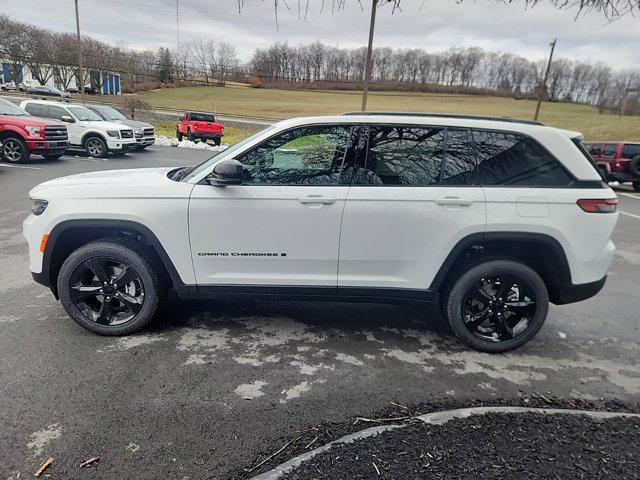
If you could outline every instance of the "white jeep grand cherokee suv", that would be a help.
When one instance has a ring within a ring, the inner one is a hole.
[[[45,182],[30,191],[34,212],[23,223],[30,250],[30,268],[36,281],[49,286],[71,317],[82,326],[98,334],[119,335],[138,331],[151,319],[169,288],[183,297],[213,297],[236,294],[327,300],[440,302],[443,314],[460,340],[473,348],[493,352],[514,349],[532,338],[544,323],[549,303],[562,304],[590,298],[602,288],[615,250],[610,237],[617,222],[617,200],[580,145],[581,135],[529,122],[467,117],[396,114],[351,114],[335,116],[292,119],[275,124],[195,167],[107,171],[75,175]]]
[[[104,121],[98,114],[81,105],[63,103],[51,101],[31,100],[25,100],[19,106],[34,116],[54,119],[66,122],[67,126],[69,143],[71,148],[81,148],[89,155],[96,158],[106,157],[108,152],[119,153],[125,153],[136,146],[133,129],[118,123]]]

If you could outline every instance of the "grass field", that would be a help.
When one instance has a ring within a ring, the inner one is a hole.
[[[142,99],[157,107],[190,109],[278,119],[319,114],[334,114],[342,112],[360,110],[361,92],[350,92],[299,90],[257,89],[237,85],[224,87],[187,87],[157,90],[138,94]],[[497,97],[417,93],[385,92],[373,92],[369,94],[368,107],[369,111],[397,111],[447,113],[500,116],[523,119],[532,119],[535,108],[535,101]],[[640,141],[640,117],[598,114],[596,108],[582,105],[545,102],[542,106],[540,120],[546,124],[582,132],[587,140],[619,140]]]

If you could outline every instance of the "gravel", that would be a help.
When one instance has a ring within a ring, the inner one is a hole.
[[[603,420],[594,420],[585,416],[565,415],[547,415],[535,413],[507,414],[492,414],[453,420],[439,427],[415,423],[403,429],[392,430],[354,443],[335,445],[330,451],[320,454],[283,477],[288,480],[335,479],[446,479],[636,479],[640,478],[640,419],[618,418]]]

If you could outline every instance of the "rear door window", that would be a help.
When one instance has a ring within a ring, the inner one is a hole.
[[[602,154],[603,156],[610,157],[615,156],[617,152],[617,147],[619,147],[615,144],[606,144],[603,149]]]
[[[589,147],[589,154],[593,156],[597,156],[600,154],[601,144],[591,144]]]
[[[475,153],[473,146],[473,138],[470,130],[460,129],[447,129],[446,144],[446,157],[442,172],[441,185],[477,185],[476,174],[477,163]]]
[[[621,156],[623,158],[627,159],[631,159],[638,155],[640,155],[640,144],[625,144],[622,149]]]
[[[477,181],[484,186],[504,186],[557,187],[568,186],[572,183],[572,179],[555,158],[534,140],[524,135],[508,132],[474,130],[473,135],[479,164],[477,172]]]
[[[427,127],[393,126],[375,126],[370,129],[367,154],[364,164],[354,173],[353,184],[358,185],[413,186],[424,186],[435,185],[439,184],[444,154],[444,129]]]

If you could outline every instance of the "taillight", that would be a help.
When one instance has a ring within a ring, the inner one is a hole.
[[[614,199],[581,199],[577,201],[577,203],[583,211],[591,213],[613,213],[616,211],[618,203],[618,198]]]

